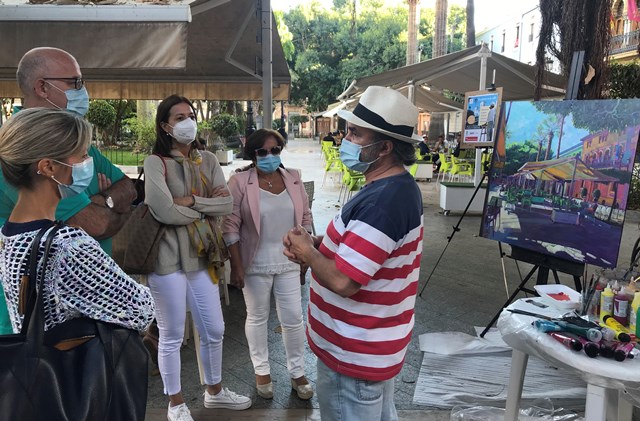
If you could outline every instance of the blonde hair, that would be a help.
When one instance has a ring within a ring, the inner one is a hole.
[[[62,161],[88,148],[92,134],[92,126],[80,116],[64,110],[41,108],[31,108],[19,112],[10,118],[0,129],[0,167],[7,182],[17,188],[32,188],[37,164],[41,160],[47,158]]]

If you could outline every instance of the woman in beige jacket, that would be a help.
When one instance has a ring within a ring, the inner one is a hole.
[[[278,317],[281,324],[288,369],[291,379],[291,385],[301,399],[307,400],[313,396],[313,390],[304,374],[304,329],[301,304],[300,277],[300,266],[289,261],[283,254],[282,238],[291,228],[301,225],[311,231],[312,221],[306,192],[298,171],[290,171],[281,166],[280,155],[285,141],[277,131],[261,129],[248,136],[244,150],[246,157],[254,162],[249,168],[233,175],[228,182],[233,199],[233,212],[225,218],[223,226],[224,239],[229,248],[231,267],[231,283],[243,289],[247,312],[245,330],[255,374],[258,395],[266,399],[274,398],[268,358],[267,326],[270,310],[270,299],[272,290],[275,297]]]
[[[158,352],[158,363],[165,390],[170,400],[168,420],[192,421],[191,415],[182,397],[180,379],[180,347],[183,339],[187,303],[199,332],[205,383],[204,406],[208,408],[246,409],[251,406],[251,400],[221,387],[222,344],[224,328],[218,286],[214,284],[215,270],[226,258],[227,252],[214,217],[230,214],[233,205],[222,170],[215,156],[211,152],[198,150],[194,145],[197,130],[194,107],[188,99],[173,94],[161,102],[157,109],[156,122],[157,138],[152,155],[146,158],[144,163],[145,181],[145,201],[155,218],[166,226],[166,232],[160,244],[155,272],[149,275],[148,283],[157,307],[156,316],[160,333]]]

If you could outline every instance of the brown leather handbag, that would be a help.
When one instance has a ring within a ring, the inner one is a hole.
[[[156,266],[159,244],[164,235],[165,226],[156,220],[151,213],[149,208],[144,202],[144,181],[141,177],[143,173],[142,171],[136,182],[138,192],[137,204],[124,226],[113,238],[112,249],[112,257],[127,274],[148,274],[153,272]]]
[[[165,226],[156,220],[151,213],[149,208],[146,204],[140,203],[133,211],[125,224],[118,234],[113,239],[113,258],[127,274],[149,274],[155,270],[158,254],[159,244],[164,235],[165,230]]]

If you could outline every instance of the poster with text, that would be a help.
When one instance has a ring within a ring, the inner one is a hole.
[[[487,90],[468,92],[465,95],[465,104],[464,109],[466,113],[461,148],[469,148],[493,146],[495,137],[497,119],[499,115],[502,95],[502,88],[497,88],[491,91]]]

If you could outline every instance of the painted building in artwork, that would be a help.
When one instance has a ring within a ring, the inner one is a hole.
[[[606,130],[586,136],[581,141],[582,147],[581,158],[584,163],[591,168],[608,175],[617,176],[624,172],[630,174],[633,168],[634,158],[632,154],[640,132],[640,126],[633,126],[619,132],[611,132]],[[630,183],[620,184],[616,183],[581,180],[572,187],[571,197],[595,202],[596,196],[598,204],[624,209],[626,208],[626,199]],[[593,194],[598,189],[599,194]]]

